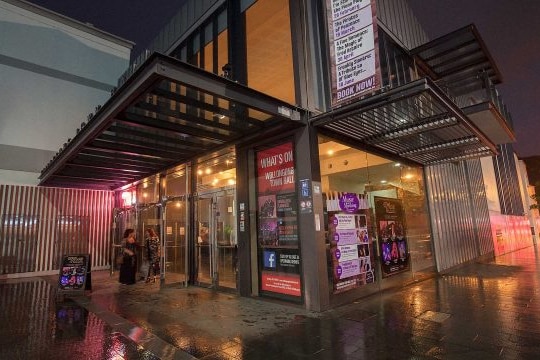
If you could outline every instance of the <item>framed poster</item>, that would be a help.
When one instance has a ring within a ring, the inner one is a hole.
[[[393,198],[374,197],[375,207],[375,213],[378,233],[380,241],[379,242],[381,258],[381,264],[382,276],[386,277],[410,270],[410,258],[408,248],[402,203],[401,200]]]
[[[296,184],[295,165],[292,142],[286,142],[257,152],[257,209],[258,231],[259,272],[261,288],[261,294],[296,301],[302,301],[301,270],[301,260],[299,247],[298,224],[298,200]]]
[[[327,239],[329,248],[327,254],[329,267],[332,275],[333,293],[337,294],[376,282],[375,273],[373,267],[374,260],[372,248],[373,242],[368,229],[368,220],[367,213],[368,205],[364,195],[354,193],[340,192],[327,195],[326,200],[328,215],[328,228]]]

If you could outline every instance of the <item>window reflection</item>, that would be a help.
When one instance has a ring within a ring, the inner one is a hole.
[[[291,34],[289,6],[289,0],[260,0],[246,10],[247,72],[248,86],[265,93],[293,104],[295,103],[294,81]]]

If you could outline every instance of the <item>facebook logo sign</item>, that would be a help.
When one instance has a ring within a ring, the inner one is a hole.
[[[275,251],[264,251],[263,255],[264,257],[264,267],[267,268],[276,268],[276,255]]]

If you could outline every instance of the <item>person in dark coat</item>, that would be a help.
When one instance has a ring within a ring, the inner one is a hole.
[[[145,244],[145,248],[147,252],[147,257],[149,264],[146,282],[147,284],[151,281],[155,283],[156,279],[160,274],[160,265],[161,249],[160,242],[159,238],[153,228],[147,228],[146,231]]]
[[[125,230],[124,235],[123,245],[122,249],[123,259],[120,269],[119,282],[123,284],[130,285],[136,283],[137,267],[137,248],[138,246],[136,242],[134,229],[129,228]]]

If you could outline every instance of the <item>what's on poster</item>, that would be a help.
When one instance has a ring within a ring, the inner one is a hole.
[[[301,286],[300,266],[301,262],[298,237],[298,202],[296,186],[295,166],[292,141],[257,152],[257,198],[259,265],[260,271],[261,289],[264,294],[272,296],[287,297],[297,300],[302,297]]]
[[[368,204],[363,194],[348,193],[344,192],[327,194],[326,201],[328,216],[328,239],[329,249],[328,253],[329,265],[332,274],[333,292],[336,294],[375,282],[373,242],[368,229],[368,218],[367,214]]]
[[[404,218],[402,202],[398,199],[379,197],[374,197],[375,207],[375,213],[377,225],[377,230],[379,234],[379,242],[381,258],[381,268],[383,277],[391,276],[406,271],[410,270],[410,263]]]

